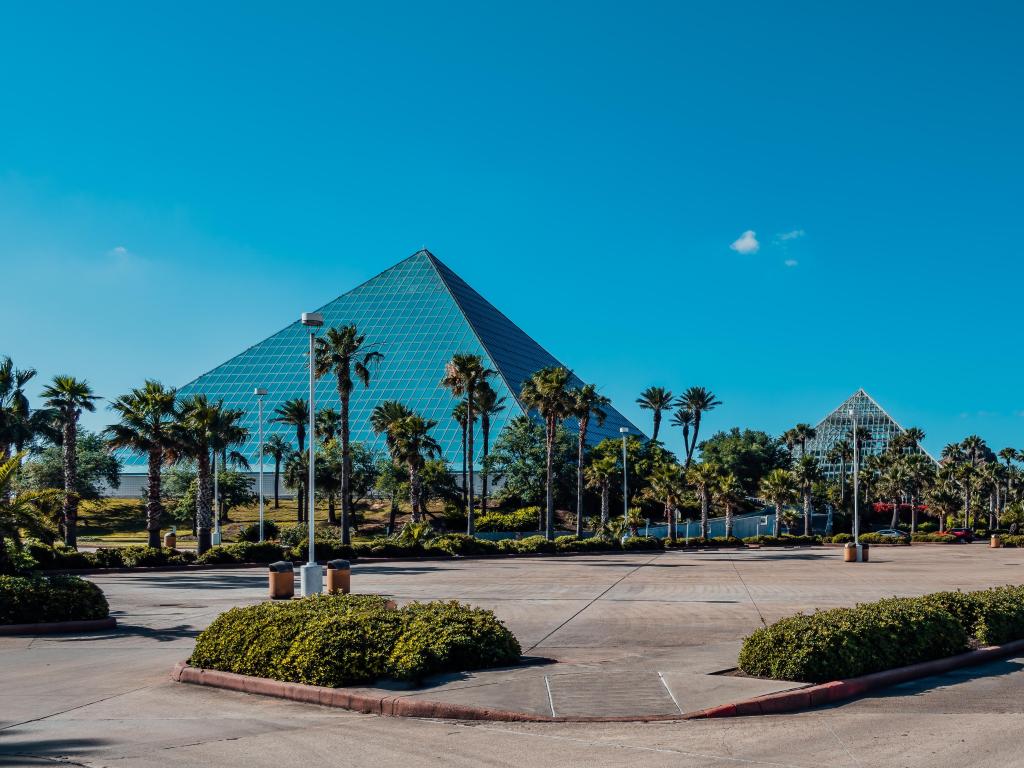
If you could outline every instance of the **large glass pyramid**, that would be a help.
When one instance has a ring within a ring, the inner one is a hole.
[[[861,438],[861,461],[865,456],[882,454],[895,436],[905,431],[864,389],[859,389],[815,426],[816,436],[807,442],[807,452],[816,458],[826,478],[834,479],[840,475],[840,462],[830,460],[829,455],[835,445],[842,440],[852,441],[852,422],[851,411],[856,419],[858,432]]]
[[[507,409],[491,422],[491,445],[508,422],[525,411],[517,398],[523,381],[538,369],[560,363],[427,250],[420,251],[321,308],[325,327],[354,323],[367,339],[367,346],[385,355],[366,389],[357,383],[351,401],[352,438],[384,453],[384,440],[374,435],[369,425],[370,412],[381,400],[398,399],[425,417],[439,422],[433,432],[450,464],[461,465],[461,429],[451,415],[458,401],[439,385],[446,364],[456,352],[477,354],[498,373],[491,384],[506,401]],[[266,388],[264,438],[276,433],[294,441],[293,428],[269,421],[275,408],[286,400],[308,397],[307,330],[297,321],[179,389],[182,396],[200,392],[245,411],[251,440],[239,450],[254,462],[258,454],[256,386]],[[612,408],[603,426],[591,421],[590,442],[617,436],[623,425],[635,436],[643,433]],[[333,376],[320,379],[316,386],[316,407],[340,409]],[[144,456],[122,454],[125,473],[144,472]],[[482,441],[478,422],[475,442],[478,466]]]

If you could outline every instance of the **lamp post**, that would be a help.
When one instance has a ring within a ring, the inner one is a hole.
[[[301,593],[303,597],[322,592],[323,573],[316,561],[314,536],[315,522],[315,441],[312,434],[315,421],[315,405],[314,401],[315,373],[314,346],[316,329],[324,324],[323,317],[319,312],[301,314],[301,324],[309,328],[309,413],[308,417],[311,434],[308,457],[308,512],[307,516],[308,538],[308,563],[301,568]]]
[[[859,539],[859,443],[857,435],[857,423],[854,409],[851,408],[847,410],[853,426],[854,472],[854,513],[852,530],[854,543],[856,551],[856,562],[863,562],[862,548]]]
[[[624,524],[628,516],[628,502],[627,457],[627,435],[629,431],[627,427],[620,427],[619,431],[622,437],[623,476],[624,516]]]
[[[264,542],[264,484],[263,467],[264,453],[263,446],[264,442],[263,435],[263,399],[268,390],[258,387],[253,391],[258,400],[258,431],[259,453],[258,484],[259,522],[259,542]]]
[[[214,482],[214,497],[213,501],[214,511],[214,530],[212,534],[212,546],[220,546],[222,542],[222,537],[220,525],[219,504],[219,490],[217,460],[217,450],[215,446],[213,449],[213,459],[212,466]]]

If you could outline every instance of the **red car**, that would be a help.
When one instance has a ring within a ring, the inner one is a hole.
[[[972,530],[968,528],[964,528],[959,528],[948,529],[946,533],[955,537],[958,539],[967,543],[973,542],[974,538],[974,535]]]

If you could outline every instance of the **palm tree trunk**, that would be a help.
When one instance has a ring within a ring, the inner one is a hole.
[[[279,487],[280,465],[280,458],[275,458],[274,476],[273,480],[274,486],[274,508],[279,509]]]
[[[341,538],[343,544],[350,544],[350,525],[352,501],[350,490],[351,467],[350,444],[350,393],[346,387],[342,387],[339,380],[339,388],[341,419],[342,471],[341,481],[342,513]]]
[[[73,417],[66,417],[63,429],[63,448],[64,494],[63,507],[64,537],[66,546],[77,549],[77,521],[78,497],[76,492],[77,480],[77,453],[76,448],[77,420]]]
[[[610,498],[610,482],[603,482],[601,488],[601,522],[602,526],[607,525],[609,520]]]
[[[481,419],[483,446],[482,445],[483,471],[481,479],[482,484],[481,503],[481,513],[486,515],[487,511],[488,485],[488,480],[489,468],[488,464],[489,452],[489,438],[490,424],[489,417],[482,415]]]
[[[392,497],[390,506],[388,527],[387,531],[389,535],[393,535],[395,531],[396,520],[398,511],[398,505],[396,497]]]
[[[337,524],[337,518],[335,508],[335,494],[331,492],[327,494],[327,498],[328,520],[331,525]]]
[[[733,515],[732,504],[726,504],[725,525],[725,537],[727,539],[732,537],[733,523]]]
[[[577,537],[582,537],[583,531],[583,499],[584,477],[584,463],[585,433],[581,422],[578,444],[577,485],[576,524],[576,533]]]
[[[781,527],[782,507],[782,503],[776,503],[775,508],[776,510],[773,528],[773,537],[778,538],[781,534]]]
[[[471,536],[475,534],[474,473],[474,446],[473,391],[471,387],[467,392],[467,441],[468,453],[467,460],[469,481],[468,492],[467,523],[467,533]]]
[[[162,513],[161,496],[161,478],[160,471],[162,463],[162,452],[158,450],[149,451],[148,464],[147,513],[147,525],[148,547],[160,548],[160,526]]]
[[[660,409],[655,409],[653,413],[653,425],[652,442],[657,441],[662,417]]]
[[[896,529],[899,521],[899,499],[894,497],[893,502],[893,513],[890,526],[892,529]]]
[[[546,438],[546,505],[545,528],[545,535],[548,540],[554,540],[554,508],[553,485],[553,449],[555,426],[553,423],[549,423]]]
[[[917,515],[917,510],[916,497],[912,495],[910,499],[911,505],[911,534],[916,533]]]
[[[196,524],[198,541],[197,550],[200,555],[210,549],[211,541],[212,511],[211,507],[212,497],[212,482],[209,459],[204,450],[199,454],[197,465]]]
[[[805,487],[803,500],[804,516],[804,536],[811,536],[811,519],[812,515],[811,502],[811,492],[810,488]]]
[[[701,498],[701,538],[705,540],[709,539],[709,505],[710,501],[709,496],[708,489],[703,487],[700,494]]]
[[[462,430],[461,451],[462,449],[462,467],[461,486],[463,508],[467,508],[468,504],[468,476],[467,453],[467,443],[468,439],[467,426],[464,421],[461,426]]]
[[[413,523],[420,522],[421,511],[420,506],[421,486],[419,474],[413,465],[409,467],[410,488],[411,518]]]

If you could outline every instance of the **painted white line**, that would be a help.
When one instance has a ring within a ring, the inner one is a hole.
[[[553,701],[553,696],[548,675],[545,675],[544,678],[548,696],[549,704],[551,711],[552,717],[557,717]]]
[[[680,705],[675,696],[661,672],[659,670],[658,676],[680,714],[683,714],[683,711]]]

